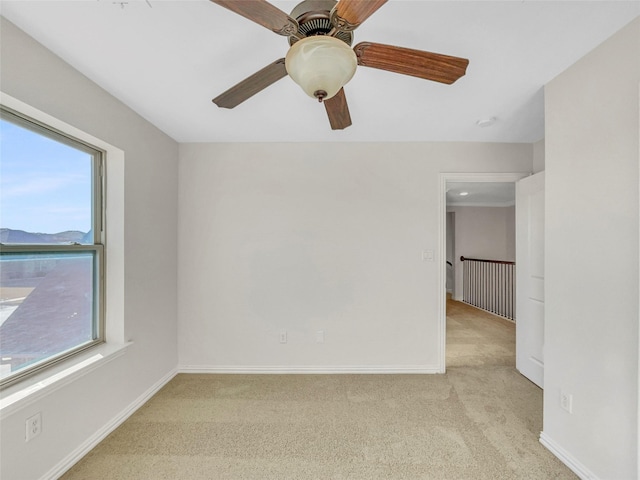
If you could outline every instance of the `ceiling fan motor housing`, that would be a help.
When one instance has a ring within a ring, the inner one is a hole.
[[[334,0],[304,0],[292,10],[290,16],[298,21],[299,27],[299,36],[304,37],[309,37],[319,35],[327,35],[333,28],[331,20],[331,11],[338,2]],[[352,45],[353,39],[353,32],[340,32],[334,36],[348,45]],[[292,45],[298,41],[297,37],[289,36],[289,44]]]

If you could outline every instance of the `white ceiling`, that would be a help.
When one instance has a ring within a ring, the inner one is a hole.
[[[640,14],[639,1],[445,1],[391,0],[355,31],[354,44],[363,41],[379,42],[468,58],[470,63],[466,76],[450,86],[359,66],[353,79],[345,88],[354,125],[343,131],[331,131],[322,105],[307,97],[289,77],[281,80],[234,109],[219,109],[210,99],[287,53],[287,39],[206,0],[121,0],[27,1],[1,0],[0,13],[101,86],[179,142],[300,141],[467,141],[534,142],[544,137],[543,85]],[[290,12],[297,2],[273,1],[282,11]],[[496,117],[493,126],[477,127],[476,121]]]

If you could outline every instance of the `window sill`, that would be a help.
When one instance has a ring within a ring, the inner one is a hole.
[[[132,342],[124,344],[102,344],[93,348],[43,372],[39,373],[5,389],[2,393],[0,400],[0,420],[87,374],[99,367],[123,355]]]

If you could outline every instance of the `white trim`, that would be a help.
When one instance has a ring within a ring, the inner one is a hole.
[[[447,209],[446,186],[447,182],[515,182],[531,174],[531,172],[514,172],[512,173],[440,173],[439,188],[439,256],[436,258],[446,259],[446,217]],[[439,262],[438,291],[438,313],[439,323],[438,327],[439,349],[439,362],[438,373],[444,373],[446,369],[446,262]]]
[[[579,477],[583,480],[598,480],[598,477],[585,466],[543,432],[541,432],[539,440],[541,444],[545,447],[560,460]]]
[[[438,366],[420,365],[378,366],[372,366],[368,365],[364,366],[351,365],[341,366],[286,366],[268,365],[264,366],[254,365],[182,365],[178,367],[178,373],[200,373],[223,374],[433,374],[440,373]]]
[[[57,479],[61,476],[101,442],[105,438],[125,421],[136,411],[142,406],[178,373],[176,369],[173,369],[152,386],[120,413],[91,436],[77,448],[68,455],[60,462],[42,476],[40,480],[52,480]]]
[[[33,403],[63,387],[124,354],[126,349],[132,342],[124,344],[102,344],[87,350],[45,370],[35,374],[12,386],[5,389],[0,400],[0,420]]]

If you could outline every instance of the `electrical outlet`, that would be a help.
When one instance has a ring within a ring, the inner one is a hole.
[[[316,332],[316,343],[324,343],[324,330],[319,330],[317,331]]]
[[[279,338],[279,342],[282,344],[286,344],[287,342],[287,330],[284,329],[280,331]]]
[[[26,421],[26,430],[25,441],[28,442],[39,435],[42,430],[42,415],[40,411],[38,413],[30,417]]]
[[[560,396],[560,403],[562,408],[566,411],[571,414],[572,412],[572,395],[563,391],[561,391]]]

